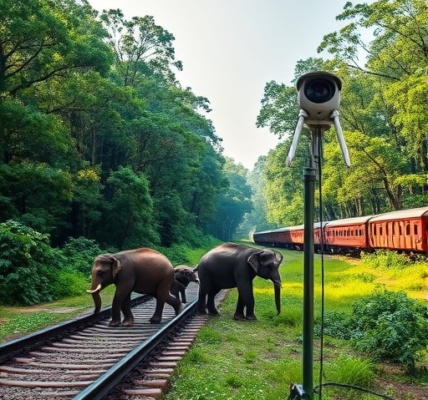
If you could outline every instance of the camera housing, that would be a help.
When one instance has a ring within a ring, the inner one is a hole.
[[[300,110],[298,120],[294,134],[293,140],[286,161],[286,165],[291,166],[303,126],[304,124],[311,130],[312,134],[316,139],[320,139],[321,133],[333,125],[339,142],[346,165],[351,166],[349,155],[341,127],[339,119],[340,93],[342,86],[341,80],[336,75],[326,71],[318,71],[305,74],[299,77],[296,83],[296,87],[298,92],[298,103]],[[313,140],[312,158],[316,159],[315,155],[318,151]]]
[[[340,103],[340,93],[342,86],[341,80],[335,75],[329,72],[323,71],[317,71],[301,75],[296,83],[298,94],[298,101],[299,107],[307,113],[306,125],[313,123],[316,125],[321,124],[332,125],[332,112],[339,109]]]

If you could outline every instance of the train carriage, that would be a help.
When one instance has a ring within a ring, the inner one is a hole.
[[[304,229],[302,225],[279,229],[259,232],[255,232],[253,235],[254,242],[260,245],[264,245],[274,247],[281,247],[289,249],[302,249],[304,239],[303,237]]]
[[[322,239],[323,234],[324,230],[322,228],[326,229],[325,228],[327,222],[323,222],[321,225],[321,222],[318,222],[314,224],[314,251],[317,252],[324,252],[325,248],[325,240]]]
[[[379,248],[407,252],[411,251],[426,254],[428,250],[428,207],[421,207],[413,209],[396,211],[382,214],[373,217],[368,221],[368,226],[370,237],[370,246],[373,248]]]
[[[320,223],[314,223],[314,250],[321,252],[346,253],[358,253],[363,250],[387,249],[401,252],[425,254],[428,258],[428,206],[417,208],[397,211],[371,216],[350,218],[326,222],[322,231]],[[304,224],[296,226],[261,232],[255,232],[253,237],[255,243],[275,247],[300,250],[304,250]],[[324,236],[322,241],[322,232]]]
[[[329,221],[324,228],[325,247],[327,251],[335,253],[343,253],[368,249],[370,248],[368,236],[368,222],[373,216],[365,216],[363,217],[358,217]]]

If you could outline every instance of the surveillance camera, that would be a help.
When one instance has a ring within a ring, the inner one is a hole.
[[[325,123],[331,125],[332,121],[331,115],[333,111],[339,109],[340,99],[340,91],[342,87],[341,80],[334,74],[324,71],[318,71],[302,75],[297,81],[296,85],[298,92],[298,106],[308,114],[306,124],[321,124]]]
[[[345,142],[340,124],[339,117],[340,93],[342,86],[341,80],[334,74],[324,71],[319,71],[308,73],[303,75],[297,80],[296,85],[298,93],[298,102],[300,110],[297,124],[294,135],[286,161],[286,166],[291,166],[295,153],[303,125],[308,126],[312,133],[317,132],[316,135],[320,135],[321,132],[333,125],[347,166],[351,166],[348,150]],[[317,152],[317,148],[313,148],[313,155]]]

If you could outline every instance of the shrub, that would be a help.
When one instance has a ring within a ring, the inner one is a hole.
[[[83,274],[75,271],[70,268],[65,268],[67,269],[62,270],[57,273],[54,281],[51,286],[52,294],[53,298],[56,299],[75,296],[81,295],[85,290],[89,288],[89,279]]]
[[[77,271],[86,275],[91,273],[92,267],[93,262],[95,257],[103,252],[96,241],[84,238],[83,236],[78,238],[69,238],[65,244],[62,250],[63,255],[67,258],[67,266],[73,270]]]
[[[171,262],[174,266],[181,265],[187,265],[191,262],[190,261],[187,256],[187,254],[188,250],[186,246],[182,245],[172,245],[174,246],[168,248],[166,247],[156,247],[155,249],[166,256]]]
[[[361,253],[362,263],[374,268],[385,269],[395,269],[400,270],[412,265],[412,261],[407,257],[403,254],[398,254],[397,252],[386,250],[376,250],[376,253]]]
[[[0,288],[0,302],[9,305],[30,305],[53,300],[52,284],[55,280],[57,271],[64,262],[64,258],[59,250],[51,248],[49,244],[49,235],[40,233],[13,220],[0,224]]]
[[[415,362],[418,358],[421,351],[425,350],[428,343],[428,315],[427,308],[417,301],[409,298],[404,292],[396,292],[385,290],[378,290],[371,295],[360,299],[354,303],[351,320],[354,331],[352,335],[352,344],[356,349],[371,353],[375,359],[387,359],[405,365],[409,372],[414,372]]]
[[[324,334],[330,336],[348,340],[351,339],[353,330],[352,327],[351,316],[345,312],[339,311],[326,311],[324,317]],[[314,334],[320,337],[321,331],[321,323],[316,323],[314,327]]]

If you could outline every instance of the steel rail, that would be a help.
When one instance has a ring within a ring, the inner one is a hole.
[[[38,343],[44,342],[52,339],[56,336],[85,325],[89,325],[99,321],[111,317],[111,306],[103,309],[97,314],[90,313],[66,322],[55,325],[6,343],[0,345],[0,361],[1,361],[18,351],[22,351],[24,348],[32,346]],[[150,300],[153,296],[144,295],[133,298],[130,305],[135,306]]]
[[[100,400],[104,397],[122,381],[126,376],[166,338],[180,323],[196,313],[198,300],[197,297],[193,302],[189,304],[183,309],[179,315],[175,317],[166,324],[162,328],[149,338],[142,342],[139,346],[134,349],[91,384],[78,394],[71,400]]]

